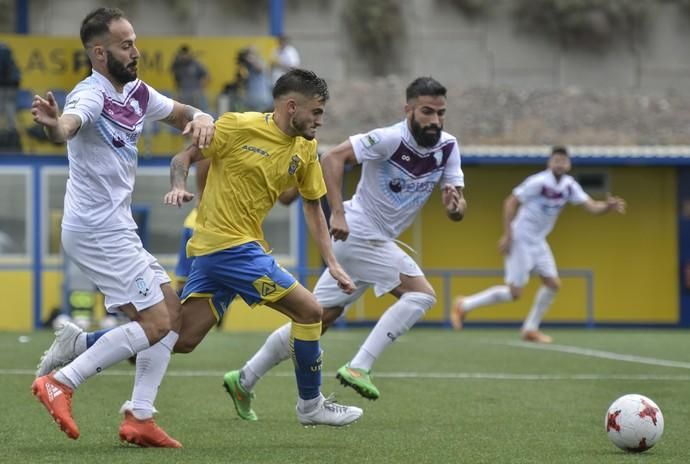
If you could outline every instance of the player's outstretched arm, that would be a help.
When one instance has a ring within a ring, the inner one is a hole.
[[[500,252],[505,255],[509,253],[512,241],[512,231],[511,224],[517,213],[520,203],[517,197],[511,193],[504,201],[503,208],[503,227],[504,231],[502,236],[499,241],[498,247]]]
[[[191,135],[192,139],[192,145],[202,149],[209,146],[215,132],[214,120],[212,116],[192,106],[183,104],[175,101],[171,113],[162,121],[182,131],[182,135]]]
[[[354,283],[337,261],[333,253],[328,229],[323,211],[319,200],[311,200],[303,199],[303,209],[306,222],[311,235],[317,243],[318,249],[332,276],[337,280],[340,287],[344,292],[349,294],[355,291]]]
[[[174,205],[181,207],[183,203],[190,201],[194,198],[194,194],[187,191],[186,181],[190,165],[195,162],[200,161],[204,159],[200,149],[194,145],[190,145],[184,150],[173,157],[171,161],[170,176],[171,189],[164,197],[164,204],[169,205]]]
[[[456,222],[461,221],[464,217],[465,212],[467,205],[463,193],[463,187],[456,187],[450,184],[445,184],[442,189],[442,201],[449,219]]]
[[[197,205],[201,200],[202,195],[205,188],[208,171],[210,167],[210,159],[205,158],[200,160],[195,163],[196,171],[196,175],[197,195]]]
[[[77,132],[81,125],[81,119],[77,116],[72,114],[62,115],[59,114],[59,108],[52,92],[47,92],[46,99],[38,95],[34,95],[31,112],[35,123],[42,125],[46,134],[51,141],[55,143],[63,143]]]
[[[583,204],[584,208],[590,213],[596,215],[607,213],[612,211],[621,214],[625,214],[626,208],[626,204],[625,200],[619,197],[610,195],[608,192],[605,201],[597,201],[590,198]]]
[[[345,218],[342,194],[343,176],[345,164],[357,164],[357,160],[351,142],[348,140],[325,153],[321,159],[323,174],[327,189],[327,199],[331,210],[330,233],[335,240],[346,240],[349,234],[349,230]]]

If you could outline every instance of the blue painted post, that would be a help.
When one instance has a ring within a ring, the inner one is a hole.
[[[284,0],[269,0],[269,34],[275,37],[283,35],[284,31]]]
[[[34,296],[33,305],[33,326],[36,330],[41,327],[42,299],[42,273],[43,269],[42,260],[42,236],[41,232],[42,228],[42,198],[41,167],[39,163],[32,166],[32,193],[33,215],[32,219],[33,223],[31,232],[32,236],[32,259]]]
[[[29,34],[29,21],[28,12],[29,8],[28,5],[29,0],[15,0],[15,32],[18,34]]]
[[[679,281],[679,325],[682,327],[690,327],[690,169],[686,167],[679,167],[677,184],[678,186],[678,236]]]

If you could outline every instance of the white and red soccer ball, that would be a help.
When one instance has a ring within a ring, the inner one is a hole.
[[[634,452],[642,452],[654,446],[662,436],[664,428],[664,420],[661,410],[654,401],[640,394],[627,394],[615,400],[608,409],[605,419],[605,428],[609,438],[614,444],[625,451]]]

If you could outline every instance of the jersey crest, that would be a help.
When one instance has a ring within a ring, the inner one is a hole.
[[[288,169],[288,174],[290,175],[294,175],[298,168],[301,160],[300,160],[299,156],[295,155],[293,155]]]

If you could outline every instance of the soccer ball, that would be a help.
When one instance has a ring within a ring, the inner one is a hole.
[[[661,438],[664,428],[664,420],[660,408],[651,399],[639,394],[627,394],[614,401],[608,409],[605,419],[605,428],[609,438],[614,444],[625,451],[634,452],[642,452],[654,446]]]

